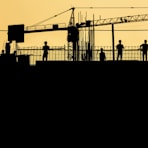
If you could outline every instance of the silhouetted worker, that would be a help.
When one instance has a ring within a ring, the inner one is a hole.
[[[7,55],[10,54],[10,47],[11,49],[10,43],[12,42],[7,42],[5,46],[6,53]]]
[[[43,60],[43,61],[47,61],[48,55],[49,46],[47,45],[47,41],[44,42],[45,45],[43,47],[43,58],[42,56]]]
[[[100,51],[100,61],[105,61],[106,60],[106,56],[104,50],[103,52],[103,48],[101,48]]]
[[[124,45],[120,43],[123,41],[119,40],[119,45],[118,43],[116,47],[118,51],[117,56],[117,62],[119,59],[119,57],[121,61],[122,59],[122,52],[123,54]]]
[[[4,55],[5,53],[3,49],[1,55]]]
[[[144,43],[140,45],[140,50],[141,50],[143,54],[142,53],[143,58],[143,62],[145,59],[147,62],[147,53],[148,47],[147,40],[144,40]]]
[[[13,53],[14,57],[15,55],[16,57],[17,53],[16,49]]]

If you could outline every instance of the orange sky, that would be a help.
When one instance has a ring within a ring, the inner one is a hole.
[[[125,1],[114,0],[74,0],[45,0],[1,0],[0,11],[0,50],[4,47],[4,44],[7,40],[7,31],[2,31],[7,29],[9,25],[20,24],[24,24],[25,26],[29,26],[37,23],[69,9],[72,7],[76,7],[76,9],[75,14],[77,21],[78,19],[78,14],[82,13],[81,16],[83,21],[87,13],[87,19],[92,19],[93,15],[95,16],[95,19],[102,18],[102,19],[107,18],[111,18],[115,17],[132,15],[143,14],[148,14],[148,8],[122,9],[123,8],[117,9],[79,9],[77,7],[148,7],[148,0],[123,0]],[[62,46],[67,44],[67,32],[60,31],[58,32],[34,33],[29,34],[25,35],[25,42],[18,45],[21,46],[42,46],[44,39],[48,41],[50,45],[55,46]],[[115,40],[116,44],[119,39],[122,39],[124,44],[128,46],[133,45],[139,45],[144,39],[148,39],[148,32],[115,32]],[[111,32],[102,32],[96,31],[96,40],[95,45],[97,46],[102,45],[111,46]],[[133,23],[118,25],[115,26],[115,29],[148,29],[148,21],[140,23]],[[52,20],[45,22],[45,24],[64,23],[68,24],[69,18],[70,20],[71,11],[68,12],[56,17]],[[97,27],[98,30],[103,29],[111,29],[111,26],[101,27]]]

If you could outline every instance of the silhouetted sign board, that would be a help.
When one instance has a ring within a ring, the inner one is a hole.
[[[78,41],[79,39],[79,33],[78,28],[74,26],[70,26],[68,29],[68,39],[67,37],[68,42]]]
[[[19,24],[21,25],[9,25],[8,28],[8,41],[25,42],[24,41],[24,24]]]

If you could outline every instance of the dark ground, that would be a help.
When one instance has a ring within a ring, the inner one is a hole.
[[[117,62],[109,61],[103,63],[97,62],[62,62],[64,61],[41,62],[37,61],[36,66],[29,66],[29,65],[9,63],[1,64],[0,76],[1,80],[0,84],[1,86],[1,97],[0,101],[1,109],[1,119],[4,129],[4,133],[11,133],[10,136],[13,137],[15,132],[17,135],[17,144],[19,139],[23,144],[30,140],[22,139],[22,135],[31,140],[32,143],[38,143],[37,141],[33,141],[33,137],[39,141],[42,139],[49,142],[49,138],[55,145],[59,142],[62,145],[66,145],[68,140],[71,144],[80,140],[85,139],[85,144],[92,139],[91,147],[95,140],[98,144],[98,139],[103,142],[103,144],[115,145],[119,142],[120,145],[129,145],[129,141],[136,144],[141,136],[144,141],[145,137],[142,132],[146,129],[148,88],[147,89],[148,79],[148,62],[130,61]]]
[[[30,100],[39,98],[50,100],[75,100],[81,100],[81,104],[85,100],[99,100],[101,101],[106,99],[110,101],[116,99],[125,101],[126,99],[131,101],[139,99],[139,100],[148,98],[147,96],[148,88],[148,62],[132,61],[107,61],[103,63],[99,62],[75,62],[55,61],[45,62],[37,61],[36,65],[32,66],[19,64],[5,64],[1,65],[1,70],[0,74],[1,80],[1,93],[4,93],[4,97],[10,98],[9,95],[22,98],[22,99],[27,100],[31,98]]]
[[[73,62],[57,61],[53,61],[45,62],[37,61],[36,66],[31,66],[27,64],[11,63],[0,64],[1,70],[0,75],[3,84],[8,85],[12,81],[15,85],[17,90],[18,86],[16,85],[25,86],[26,84],[26,88],[30,86],[35,87],[37,86],[41,88],[44,86],[47,88],[53,88],[57,89],[64,88],[74,88],[85,89],[94,88],[94,87],[99,89],[103,88],[105,91],[108,87],[113,88],[123,87],[126,88],[130,86],[133,87],[137,86],[138,87],[147,87],[148,77],[148,62],[136,61],[107,61],[103,63],[99,62]]]

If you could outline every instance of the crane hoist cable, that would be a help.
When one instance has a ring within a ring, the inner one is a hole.
[[[31,26],[36,26],[45,22],[56,17],[69,11],[73,9],[74,8],[71,8],[67,10],[57,14],[53,16],[39,22]]]

